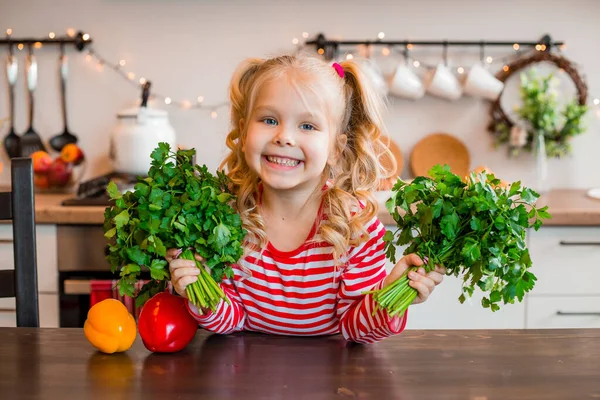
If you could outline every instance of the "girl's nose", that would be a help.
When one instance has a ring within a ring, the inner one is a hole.
[[[295,142],[292,135],[288,129],[283,128],[278,131],[278,132],[274,138],[274,143],[280,146],[295,146]]]

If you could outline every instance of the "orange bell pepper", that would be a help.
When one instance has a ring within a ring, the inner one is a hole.
[[[89,342],[100,351],[110,354],[117,352],[123,352],[129,349],[135,340],[137,333],[137,328],[135,320],[124,305],[119,301],[115,299],[106,299],[91,307],[84,325],[84,333]]]

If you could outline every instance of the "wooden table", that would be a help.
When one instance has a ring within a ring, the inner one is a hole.
[[[153,354],[147,351],[139,338],[126,353],[107,355],[95,351],[79,329],[0,328],[0,399],[215,399],[371,399],[433,400],[456,399],[480,400],[505,399],[581,399],[600,398],[600,330],[406,331],[402,334],[373,345],[346,344],[340,337],[300,338],[247,334],[225,336],[213,335],[201,330],[189,346],[181,352],[172,354]]]

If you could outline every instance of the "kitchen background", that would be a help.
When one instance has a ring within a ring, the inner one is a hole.
[[[215,169],[225,154],[224,139],[229,129],[227,106],[213,110],[209,106],[227,101],[227,87],[234,68],[245,57],[274,55],[295,50],[294,37],[301,43],[321,32],[331,39],[375,40],[380,31],[390,40],[467,40],[536,41],[547,33],[566,44],[563,54],[578,65],[588,84],[590,112],[586,115],[586,132],[572,140],[573,152],[569,158],[548,160],[549,187],[587,188],[600,186],[600,107],[593,104],[593,99],[600,96],[600,54],[595,48],[595,41],[600,35],[600,3],[594,0],[564,1],[364,1],[267,0],[222,2],[182,0],[84,0],[80,1],[0,0],[0,29],[11,29],[14,37],[48,37],[49,31],[62,36],[68,28],[85,31],[93,40],[92,49],[113,64],[125,59],[124,71],[135,73],[134,82],[143,77],[152,81],[152,91],[173,99],[171,106],[161,100],[151,102],[151,106],[166,109],[180,145],[198,148],[197,161]],[[401,148],[406,164],[412,148],[422,137],[435,132],[446,132],[459,138],[467,145],[471,158],[471,168],[485,164],[506,181],[520,180],[535,188],[535,160],[529,152],[514,158],[507,157],[506,145],[495,150],[486,127],[490,120],[488,100],[464,96],[454,102],[427,95],[415,101],[391,97],[386,119],[389,134]],[[67,91],[69,127],[78,137],[87,160],[86,179],[112,171],[109,157],[109,135],[116,123],[117,112],[136,104],[140,97],[140,90],[108,67],[99,68],[97,60],[68,46],[69,72]],[[58,53],[56,45],[35,50],[39,72],[34,125],[44,140],[62,132],[58,72]],[[15,128],[20,134],[27,129],[27,105],[23,65],[27,50],[16,51],[20,66],[16,94]],[[451,48],[448,52],[448,65],[469,67],[479,61],[479,48]],[[390,74],[403,59],[396,51],[385,57],[376,46],[372,54],[385,74]],[[436,64],[442,60],[442,48],[434,47],[413,48],[411,55],[425,63]],[[517,101],[518,76],[512,76],[508,82],[502,103],[509,112]],[[515,53],[511,47],[487,47],[485,56],[499,60]],[[8,116],[7,81],[0,78],[0,119]],[[575,86],[560,72],[562,97],[570,100]],[[178,101],[196,102],[201,95],[206,108],[186,110],[174,105]],[[7,167],[0,176],[0,185],[11,182]],[[503,62],[492,61],[490,68],[494,73],[502,68]],[[406,165],[402,176],[411,177]],[[8,159],[2,150],[2,160],[6,166]],[[6,124],[0,133],[7,133]]]

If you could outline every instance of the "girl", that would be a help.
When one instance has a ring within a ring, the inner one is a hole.
[[[232,130],[225,141],[231,151],[220,167],[226,166],[237,198],[237,209],[248,232],[244,256],[234,268],[235,277],[220,284],[232,304],[222,301],[215,312],[197,308],[188,302],[189,311],[204,329],[223,334],[244,330],[291,335],[326,335],[340,333],[348,340],[363,343],[371,343],[401,332],[405,327],[407,316],[391,318],[383,309],[373,315],[374,300],[363,292],[385,287],[400,277],[407,268],[424,264],[414,253],[401,259],[388,276],[385,269],[384,226],[376,217],[378,206],[372,193],[383,179],[392,175],[380,164],[380,157],[389,157],[395,171],[393,156],[381,140],[384,127],[381,114],[383,102],[359,64],[353,60],[330,65],[317,58],[298,56],[282,56],[268,60],[250,59],[242,63],[234,74],[230,87]],[[167,254],[173,287],[181,296],[186,297],[185,287],[196,280],[199,272],[192,261],[176,259],[181,250],[170,249]],[[443,267],[426,275],[421,267],[417,273],[410,273],[411,285],[419,293],[414,303],[424,302],[443,277]]]

